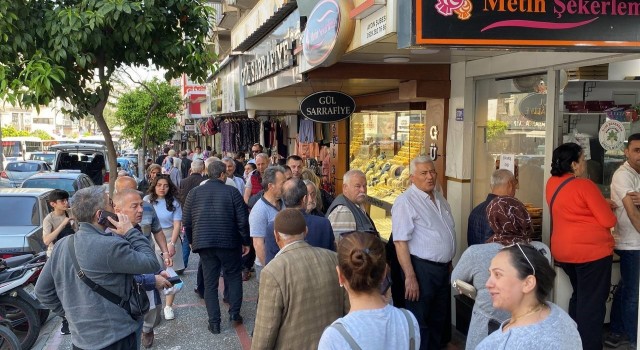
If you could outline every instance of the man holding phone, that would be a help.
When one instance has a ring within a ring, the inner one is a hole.
[[[160,269],[155,253],[150,247],[148,241],[133,225],[127,216],[121,213],[117,214],[118,220],[109,217],[105,219],[114,227],[109,234],[105,232],[106,226],[98,222],[103,212],[109,205],[108,199],[102,186],[92,186],[80,190],[72,197],[71,213],[81,225],[74,236],[75,240],[70,242],[67,236],[55,244],[50,258],[37,281],[35,291],[39,301],[58,315],[66,316],[69,321],[74,348],[87,349],[131,349],[136,347],[136,334],[139,324],[125,309],[103,297],[78,278],[70,250],[74,249],[78,264],[87,277],[100,286],[122,298],[128,299],[133,275],[139,274],[152,273]],[[56,286],[64,286],[64,289],[56,289]],[[110,331],[104,332],[106,326]],[[75,243],[73,247],[68,242]]]
[[[148,274],[138,275],[134,278],[140,283],[146,291],[154,291],[154,300],[149,300],[154,304],[155,308],[149,310],[144,316],[144,321],[142,327],[142,332],[140,336],[142,346],[148,348],[153,345],[154,337],[154,328],[160,323],[162,310],[159,306],[162,302],[158,289],[169,288],[173,285],[168,279],[169,277],[167,272],[163,270],[159,270],[154,274]],[[115,214],[125,214],[134,227],[138,228],[143,216],[143,201],[138,191],[133,189],[121,189],[113,196],[113,207]],[[153,250],[154,248],[150,241],[150,246]]]
[[[163,264],[167,267],[173,266],[173,257],[175,254],[175,247],[168,245],[159,220],[152,205],[147,202],[143,202],[142,210],[143,209],[142,219],[137,222],[138,228],[149,241],[153,249],[155,250],[155,243],[159,246],[162,252]],[[129,176],[117,177],[114,187],[114,194],[115,194],[126,189],[137,190],[137,185],[135,179]],[[138,192],[138,193],[142,199],[142,194]]]

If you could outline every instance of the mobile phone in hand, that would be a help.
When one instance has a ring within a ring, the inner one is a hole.
[[[114,229],[116,229],[116,227],[106,218],[110,217],[116,221],[118,221],[118,216],[114,213],[104,210],[103,209],[100,213],[99,219],[98,220],[98,224]]]
[[[167,282],[168,281],[173,285],[177,284],[182,282],[182,280],[177,276],[173,276],[175,277],[171,277],[167,278]]]

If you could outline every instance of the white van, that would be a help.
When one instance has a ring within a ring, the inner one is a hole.
[[[109,155],[106,146],[98,144],[78,143],[74,144],[62,144],[51,146],[50,150],[56,152],[55,159],[53,165],[53,170],[57,172],[61,170],[78,171],[87,174],[97,186],[109,182]]]

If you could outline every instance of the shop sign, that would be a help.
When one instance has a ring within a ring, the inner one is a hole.
[[[352,1],[330,0],[320,0],[315,6],[308,18],[302,41],[303,49],[303,54],[307,63],[311,66],[329,66],[338,61],[339,57],[343,54],[352,38],[354,29],[353,21],[347,15],[353,6]]]
[[[575,49],[579,45],[579,51],[603,51],[607,48],[631,49],[640,47],[640,40],[637,33],[640,20],[640,2],[633,0],[439,0],[433,1],[417,0],[414,7],[415,23],[415,44],[430,45],[481,46],[488,47],[509,46],[560,47]]]
[[[624,125],[620,122],[615,120],[608,119],[601,127],[599,131],[599,141],[602,147],[606,150],[622,150],[624,145],[624,141],[626,137]]]
[[[387,34],[387,7],[383,7],[372,14],[361,20],[361,46],[381,38]]]
[[[300,104],[300,111],[307,118],[320,123],[328,123],[340,121],[351,116],[355,109],[356,105],[352,97],[344,93],[337,91],[320,91],[305,97]]]
[[[530,120],[537,122],[542,122],[546,120],[546,101],[547,95],[538,93],[532,93],[523,98],[520,102],[518,108],[522,116]]]
[[[184,129],[185,132],[194,132],[195,130],[195,125],[193,124],[185,124]]]
[[[280,42],[265,54],[259,55],[253,60],[245,64],[241,72],[241,80],[243,85],[249,85],[290,67],[294,65],[294,59],[293,52],[295,44],[292,39],[287,39]]]

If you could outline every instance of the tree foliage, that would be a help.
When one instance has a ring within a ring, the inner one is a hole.
[[[155,80],[150,82],[143,83],[151,92],[141,86],[134,90],[122,94],[117,103],[117,109],[115,114],[120,124],[124,126],[122,130],[122,136],[132,141],[137,149],[143,146],[142,138],[144,125],[148,117],[148,112],[151,110],[154,103],[154,97],[152,94],[156,95],[159,103],[152,112],[149,121],[147,136],[149,144],[161,144],[165,141],[170,138],[173,133],[173,128],[176,124],[176,120],[173,116],[179,113],[182,107],[182,103],[178,88],[167,83]]]
[[[56,96],[74,107],[66,113],[77,119],[92,114],[105,137],[110,152],[115,153],[109,129],[102,115],[112,89],[111,78],[115,71],[124,66],[148,66],[152,63],[157,68],[165,70],[167,79],[179,77],[183,72],[195,81],[203,81],[209,73],[215,58],[209,47],[209,38],[212,28],[213,9],[203,0],[146,0],[142,1],[124,0],[14,0],[0,2],[0,97],[15,105],[39,106],[48,104]],[[112,169],[116,169],[114,157],[110,157]],[[111,176],[112,186],[115,176]]]
[[[34,130],[28,135],[32,136],[37,137],[43,140],[50,140],[54,139],[50,134],[45,131],[41,130]]]
[[[1,132],[3,137],[21,137],[30,136],[37,137],[44,140],[51,140],[54,138],[50,134],[42,130],[35,130],[31,132],[16,129],[14,126],[10,125],[1,128]]]
[[[14,127],[14,126],[8,125],[10,126],[3,127],[1,128],[1,132],[3,137],[12,137],[25,136],[29,136],[29,132],[28,132],[24,130],[19,130]]]

